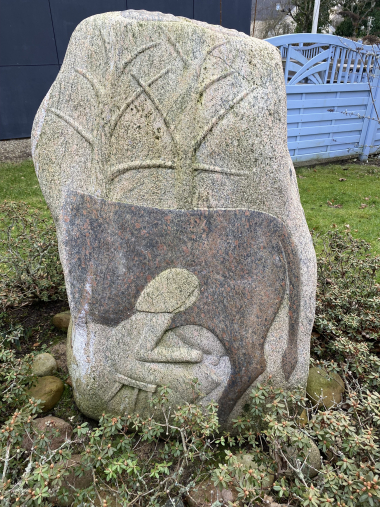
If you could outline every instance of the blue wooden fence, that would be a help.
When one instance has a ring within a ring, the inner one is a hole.
[[[266,40],[280,49],[282,58],[287,94],[287,106],[288,146],[293,162],[299,164],[358,155],[361,160],[366,160],[369,154],[377,152],[380,148],[380,132],[379,123],[380,115],[379,71],[380,55],[375,48],[332,35],[316,34],[293,34],[271,38]]]

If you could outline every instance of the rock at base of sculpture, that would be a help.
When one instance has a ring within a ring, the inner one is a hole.
[[[37,377],[37,381],[35,385],[29,388],[27,392],[29,396],[41,401],[40,407],[43,412],[47,412],[53,409],[60,399],[63,393],[64,389],[64,385],[62,381],[58,378],[54,376],[43,376],[41,377]]]
[[[103,412],[118,414],[137,412],[143,416],[150,416],[150,401],[161,385],[171,387],[172,404],[217,402],[221,424],[227,428],[246,402],[252,385],[271,375],[274,383],[289,389],[306,385],[309,354],[309,340],[313,321],[316,277],[315,255],[300,202],[294,169],[286,145],[286,98],[280,57],[275,47],[234,31],[183,18],[143,11],[126,11],[98,15],[81,22],[73,35],[60,73],[38,111],[33,128],[33,156],[39,181],[55,220],[71,311],[68,347],[68,362],[77,406],[89,417],[99,418]],[[200,390],[195,399],[190,380],[198,378]]]
[[[70,320],[70,311],[65,311],[57,314],[53,316],[52,320],[52,324],[57,328],[63,331],[67,331],[69,326]]]
[[[57,369],[57,363],[55,359],[51,354],[47,353],[42,353],[35,356],[32,365],[32,373],[35,375],[40,377],[53,375]]]
[[[46,416],[46,417],[34,419],[32,423],[32,431],[25,434],[22,443],[22,448],[31,453],[31,451],[35,441],[43,434],[49,439],[49,449],[54,450],[59,449],[65,441],[71,438],[73,430],[72,426],[67,422],[59,418],[52,416]]]

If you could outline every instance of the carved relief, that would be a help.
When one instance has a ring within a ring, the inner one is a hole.
[[[115,328],[112,336],[110,355],[114,357],[114,386],[109,392],[106,402],[112,404],[113,398],[126,386],[119,396],[118,403],[122,403],[128,412],[134,411],[139,397],[145,396],[149,399],[150,395],[156,391],[157,385],[173,386],[180,394],[181,401],[197,401],[194,397],[187,399],[185,394],[189,389],[190,373],[202,377],[201,390],[204,398],[222,384],[226,385],[230,371],[229,360],[221,343],[210,331],[200,326],[182,326],[169,330],[174,315],[188,309],[200,296],[198,279],[190,272],[183,269],[174,268],[161,273],[145,287],[136,304],[136,311],[132,317]],[[174,373],[167,363],[178,365]],[[189,370],[186,365],[195,365],[203,363]],[[116,349],[119,354],[113,354]],[[223,357],[223,364],[219,363]]]
[[[64,248],[72,252],[67,271],[75,273],[75,286],[71,290],[71,306],[73,315],[79,315],[86,300],[86,320],[113,328],[107,355],[112,372],[149,385],[149,392],[157,385],[176,385],[179,380],[184,391],[194,377],[203,376],[204,343],[210,342],[208,366],[223,353],[232,367],[228,376],[222,375],[224,382],[216,381],[217,373],[202,383],[205,394],[223,384],[219,396],[221,420],[226,420],[237,402],[253,382],[265,369],[264,347],[266,336],[287,293],[289,298],[288,344],[283,359],[283,371],[288,380],[297,363],[297,336],[300,302],[300,285],[299,264],[292,240],[282,222],[269,215],[249,210],[162,210],[114,203],[77,193],[69,193],[64,211],[65,237]],[[77,247],[84,230],[91,241]],[[131,380],[114,380],[120,388]],[[192,374],[183,375],[184,363]],[[118,388],[111,385],[110,393],[118,392]],[[91,297],[86,296],[85,288],[91,292]],[[197,341],[192,333],[197,330]],[[120,404],[121,392],[116,398]],[[130,384],[131,388],[144,389]]]
[[[235,107],[245,99],[256,88],[255,84],[245,77],[241,88],[229,102],[217,111],[215,115],[205,124],[198,124],[197,112],[202,105],[202,100],[205,93],[212,92],[212,88],[228,78],[239,73],[237,69],[231,69],[234,65],[225,59],[225,55],[221,56],[220,50],[229,44],[229,40],[221,41],[214,45],[195,60],[186,59],[181,49],[167,31],[160,30],[160,39],[133,49],[128,47],[127,54],[112,66],[108,67],[106,75],[95,75],[86,69],[74,67],[74,72],[91,85],[95,99],[97,123],[91,130],[86,126],[80,124],[66,113],[53,107],[48,107],[48,112],[55,115],[77,132],[89,145],[92,151],[92,169],[103,197],[112,199],[114,186],[120,176],[130,171],[165,169],[175,171],[175,207],[185,209],[197,207],[197,194],[194,190],[194,178],[205,172],[224,174],[230,177],[248,177],[248,171],[197,162],[197,152],[203,142],[221,121],[225,120]],[[125,113],[143,94],[163,122],[172,145],[172,154],[167,160],[155,159],[128,161],[114,165],[110,162],[112,141],[117,126]],[[163,105],[155,94],[153,85],[182,65],[182,75],[178,81],[183,85],[177,87],[175,96],[169,104]],[[151,68],[135,71],[131,68],[133,63],[146,52],[154,51],[157,62],[161,62],[163,45],[172,49],[172,64],[153,75]],[[227,70],[204,82],[202,70],[209,59],[222,59]],[[188,116],[184,122],[177,116],[173,119],[167,106],[181,101],[181,107],[192,120]],[[108,62],[112,57],[111,48],[100,28],[99,36],[103,43],[103,59]],[[135,90],[125,98],[125,92],[119,88],[123,75],[129,76],[129,87]],[[109,111],[114,111],[110,116]]]

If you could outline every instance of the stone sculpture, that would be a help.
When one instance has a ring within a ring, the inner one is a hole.
[[[40,184],[55,220],[72,316],[68,344],[69,368],[78,407],[87,415],[96,419],[104,412],[150,414],[149,399],[161,384],[171,387],[174,404],[194,401],[190,381],[199,378],[198,402],[218,401],[221,423],[227,427],[245,403],[252,384],[271,375],[275,383],[290,389],[307,383],[310,332],[313,324],[316,277],[315,255],[300,202],[294,169],[287,149],[286,126],[286,99],[280,55],[273,46],[232,30],[174,16],[142,11],[125,11],[97,15],[82,21],[72,36],[62,68],[36,115],[32,135],[33,157]]]

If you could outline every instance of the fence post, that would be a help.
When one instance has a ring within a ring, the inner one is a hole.
[[[380,111],[380,100],[379,85],[380,71],[378,59],[379,57],[375,55],[375,59],[377,62],[375,72],[374,78],[372,83],[368,80],[370,95],[369,100],[373,100],[373,104],[369,114],[370,118],[368,123],[367,132],[364,141],[363,150],[359,157],[359,161],[364,161],[368,160],[369,153],[373,145],[376,134],[380,121],[380,116],[378,115]]]

